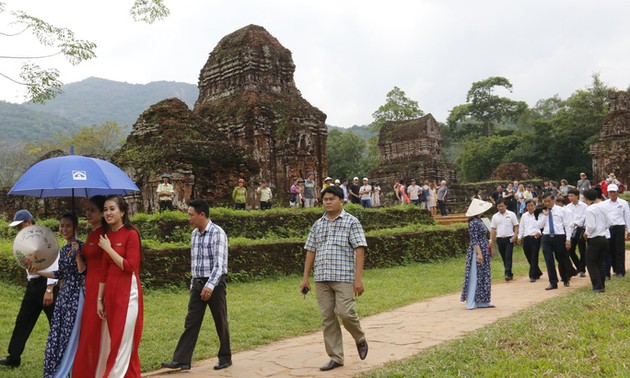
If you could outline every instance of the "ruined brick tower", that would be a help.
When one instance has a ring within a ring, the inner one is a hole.
[[[602,123],[600,130],[600,136],[597,142],[592,145],[590,152],[592,156],[593,166],[593,177],[596,182],[607,177],[609,173],[615,173],[616,176],[627,188],[630,183],[630,92],[617,91],[608,93],[609,112]]]
[[[295,84],[293,76],[295,67],[290,51],[284,47],[268,32],[261,26],[249,25],[224,37],[212,51],[199,76],[199,97],[193,110],[200,118],[220,131],[229,141],[247,150],[259,167],[258,172],[248,180],[268,179],[275,186],[277,194],[282,198],[289,190],[293,178],[306,176],[307,172],[314,172],[319,183],[327,175],[326,147],[327,129],[325,123],[326,115],[304,99]]]

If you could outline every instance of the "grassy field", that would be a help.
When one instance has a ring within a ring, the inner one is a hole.
[[[362,378],[392,377],[628,377],[630,369],[628,358],[630,354],[630,279],[614,279],[608,283],[605,294],[595,294],[590,290],[590,286],[579,289],[565,296],[547,301],[475,332],[462,339],[445,343],[425,351],[412,358],[402,361],[391,362],[384,367],[361,375]]]
[[[245,350],[266,343],[315,331],[320,328],[320,319],[314,295],[310,294],[303,298],[298,289],[301,277],[293,276],[254,282],[228,285],[228,305],[233,351]],[[463,258],[439,261],[429,264],[417,264],[386,269],[377,269],[366,271],[364,277],[366,292],[359,298],[357,308],[362,317],[400,307],[413,302],[461,290],[463,278]],[[158,368],[161,361],[170,360],[183,326],[187,303],[187,290],[156,290],[145,292],[145,323],[140,351],[142,369],[146,371]],[[1,369],[0,374],[4,377],[41,376],[43,353],[48,327],[43,314],[28,342],[20,369]],[[6,351],[24,288],[0,283],[0,350]],[[211,316],[208,312],[194,355],[195,360],[214,356],[219,347]],[[526,262],[518,248],[515,254],[515,274],[526,274]],[[501,258],[493,260],[493,275],[497,281],[503,278]],[[386,297],[381,293],[390,293]]]

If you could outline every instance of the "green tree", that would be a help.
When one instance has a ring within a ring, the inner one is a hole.
[[[501,77],[491,77],[487,79],[473,83],[471,89],[468,91],[465,104],[455,106],[451,111],[447,121],[449,128],[453,129],[452,134],[459,139],[468,139],[483,136],[490,136],[494,134],[498,125],[516,121],[527,109],[527,103],[520,101],[515,101],[508,98],[495,95],[494,91],[497,87],[506,89],[511,92],[512,86],[508,79]]]
[[[403,90],[397,87],[395,87],[386,94],[386,102],[377,109],[372,115],[374,120],[371,126],[372,130],[378,132],[385,121],[400,121],[412,119],[420,117],[424,115],[424,113],[419,107],[417,102],[408,98]]]
[[[487,179],[495,168],[499,165],[506,162],[506,152],[517,147],[521,141],[519,137],[514,135],[502,136],[495,135],[487,137],[481,137],[475,140],[470,140],[463,142],[457,163],[460,168],[458,175],[466,182],[474,182]]]
[[[45,153],[52,150],[59,149],[63,151],[69,151],[71,146],[74,146],[74,154],[94,157],[109,160],[117,149],[123,144],[128,132],[115,122],[106,122],[101,125],[84,126],[70,135],[55,134],[50,140],[31,143],[27,145],[32,153]]]
[[[0,165],[0,187],[5,188],[11,187],[24,172],[35,162],[37,155],[29,152],[27,148],[21,143],[18,144],[14,143],[1,142],[0,145],[0,161],[3,161]]]
[[[367,141],[355,132],[333,129],[328,133],[327,142],[327,150],[328,172],[330,177],[342,179],[351,177],[357,175],[365,175],[370,168],[371,161],[373,165],[373,160],[368,153],[369,147]]]
[[[96,57],[96,44],[90,41],[78,39],[70,29],[55,26],[41,19],[19,10],[9,11],[9,31],[0,31],[0,36],[10,38],[25,38],[29,33],[42,45],[43,51],[26,56],[1,55],[0,59],[12,60],[21,62],[21,69],[18,75],[0,71],[0,76],[26,88],[26,99],[36,103],[42,103],[60,94],[63,84],[59,79],[59,71],[55,68],[45,68],[33,62],[43,60],[59,55],[63,56],[70,64],[75,65]],[[135,0],[131,9],[130,13],[135,20],[150,23],[168,16],[169,11],[162,0]],[[0,2],[0,13],[7,12],[6,2]]]

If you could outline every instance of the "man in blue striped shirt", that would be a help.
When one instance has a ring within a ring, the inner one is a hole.
[[[362,227],[358,219],[343,210],[344,194],[340,187],[330,186],[322,191],[322,202],[326,212],[313,226],[308,236],[305,246],[307,251],[303,279],[299,289],[305,294],[310,288],[309,280],[310,272],[314,267],[314,275],[318,305],[322,318],[322,324],[326,351],[331,360],[319,369],[325,371],[343,366],[344,362],[342,333],[337,316],[342,318],[344,326],[355,340],[360,359],[365,359],[368,351],[368,346],[355,309],[355,298],[364,292],[362,277],[365,248],[367,244]]]
[[[179,340],[171,362],[162,363],[162,367],[186,370],[190,368],[193,353],[205,313],[206,307],[210,308],[215,324],[220,344],[218,355],[218,362],[214,367],[215,371],[232,366],[229,329],[227,314],[226,289],[225,276],[227,272],[228,252],[228,239],[223,229],[210,221],[208,217],[209,207],[205,200],[190,200],[188,209],[189,223],[195,227],[191,237],[191,279],[188,312],[185,322],[185,329]]]

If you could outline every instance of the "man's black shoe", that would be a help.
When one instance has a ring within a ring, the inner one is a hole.
[[[544,289],[546,290],[553,290],[558,288],[557,283],[556,285],[552,284],[551,284]]]
[[[368,345],[366,340],[363,340],[363,341],[357,344],[357,348],[360,359],[363,360],[365,359],[368,353]]]
[[[222,361],[220,359],[218,363],[214,365],[214,370],[219,370],[224,369],[232,365],[232,361]]]
[[[18,358],[17,360],[10,357],[5,358],[0,360],[0,365],[14,368],[19,367],[21,363],[21,362]]]
[[[321,367],[320,366],[320,371],[328,371],[334,369],[338,367],[342,367],[344,365],[336,362],[337,361],[331,360],[329,362]]]
[[[570,282],[569,281],[565,281],[564,283],[564,287],[569,287],[570,286]]]
[[[176,361],[172,361],[170,362],[162,362],[161,365],[162,367],[166,368],[175,369],[188,370],[192,369],[190,364],[182,363]]]

